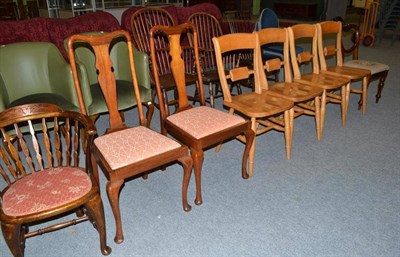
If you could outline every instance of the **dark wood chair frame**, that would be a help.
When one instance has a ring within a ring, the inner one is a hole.
[[[200,62],[198,41],[198,37],[196,29],[194,25],[190,23],[184,23],[174,27],[160,26],[154,26],[150,32],[150,41],[151,55],[157,92],[161,104],[163,100],[160,81],[158,77],[157,56],[157,52],[154,38],[159,34],[163,34],[168,36],[170,46],[171,66],[177,87],[179,104],[175,113],[183,112],[192,108],[196,108],[189,104],[185,84],[184,67],[185,65],[181,55],[182,51],[182,47],[180,41],[182,34],[188,33],[192,33],[193,37],[193,48],[195,59],[197,75],[198,91],[201,106],[205,106],[205,101],[203,83]],[[250,150],[254,137],[254,133],[251,129],[251,123],[247,121],[215,133],[211,134],[199,139],[188,133],[167,119],[168,114],[164,108],[160,108],[162,120],[162,133],[166,135],[168,133],[185,145],[189,146],[194,167],[196,183],[196,193],[195,204],[199,205],[202,204],[201,176],[204,157],[204,150],[240,135],[244,135],[246,139],[246,143],[243,155],[242,164],[242,178],[248,178],[247,167],[247,162]]]

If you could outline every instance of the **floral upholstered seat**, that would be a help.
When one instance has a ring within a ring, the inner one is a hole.
[[[186,111],[177,113],[167,117],[167,120],[179,127],[186,132],[194,137],[194,138],[199,139],[215,133],[232,127],[240,124],[246,122],[242,117],[231,115],[226,115],[226,113],[216,109],[205,106],[201,106],[199,107],[193,108]]]
[[[34,173],[17,181],[9,187],[2,198],[3,204],[3,210],[6,215],[13,216],[21,216],[48,210],[62,205],[80,198],[86,194],[91,190],[92,186],[91,180],[87,173],[76,167],[57,167]]]

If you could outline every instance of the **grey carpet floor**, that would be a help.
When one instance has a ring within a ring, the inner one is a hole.
[[[316,139],[313,117],[296,118],[291,161],[285,159],[284,139],[281,133],[272,131],[258,137],[254,176],[246,181],[241,178],[240,168],[243,144],[235,140],[224,144],[219,154],[212,149],[206,151],[203,169],[203,206],[194,206],[191,212],[185,214],[180,203],[182,170],[178,164],[151,174],[147,180],[139,178],[126,183],[120,194],[121,211],[125,240],[121,245],[114,244],[115,224],[104,188],[106,181],[101,173],[102,193],[106,215],[108,243],[112,248],[114,257],[131,256],[230,256],[314,256],[341,257],[348,256],[371,257],[400,257],[400,69],[400,41],[390,46],[390,40],[383,40],[381,44],[369,48],[361,47],[360,57],[389,64],[391,69],[380,102],[375,105],[376,81],[370,85],[366,115],[357,110],[358,96],[351,95],[347,125],[341,126],[339,105],[328,105],[323,139],[319,143]],[[88,222],[76,226],[26,240],[26,256],[100,256],[98,235]],[[0,242],[0,256],[10,256],[2,236]],[[100,134],[104,132],[107,117],[101,117],[97,123]],[[195,192],[194,182],[192,178],[189,190],[189,200],[193,203]],[[158,117],[155,113],[153,124],[158,124]],[[128,123],[132,113],[126,113]],[[221,108],[221,98],[216,103]]]

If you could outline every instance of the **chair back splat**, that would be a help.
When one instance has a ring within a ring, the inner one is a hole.
[[[169,42],[169,51],[171,68],[178,92],[178,106],[175,112],[171,114],[167,111],[165,105],[160,105],[163,134],[169,134],[184,144],[190,147],[191,156],[193,160],[196,182],[196,196],[195,203],[198,205],[202,203],[201,184],[201,177],[202,165],[204,157],[204,150],[240,135],[244,136],[247,140],[242,160],[242,177],[247,179],[247,161],[249,152],[254,136],[249,122],[240,117],[237,117],[216,109],[205,106],[204,92],[203,88],[199,56],[198,35],[194,25],[190,23],[185,23],[175,26],[154,26],[150,32],[150,38],[151,56],[158,97],[161,102],[164,97],[159,76],[157,63],[157,50],[155,44],[157,36],[163,35],[167,37]],[[185,85],[186,83],[184,74],[185,66],[195,65],[198,87],[198,93],[200,101],[200,106],[193,106],[189,104]],[[192,58],[185,58],[181,55],[187,47],[181,44],[182,42],[181,37],[187,33],[193,34],[193,46],[190,50]]]
[[[77,69],[74,56],[74,43],[83,41],[88,43],[94,51],[99,84],[106,101],[109,112],[110,127],[105,135],[99,137],[94,140],[93,154],[108,180],[106,187],[107,192],[116,223],[116,234],[114,239],[115,243],[122,243],[124,239],[119,204],[119,192],[126,179],[142,174],[147,178],[147,173],[173,163],[179,162],[183,167],[184,173],[182,185],[182,203],[185,211],[189,211],[191,207],[187,201],[187,189],[192,167],[192,160],[188,155],[188,148],[165,136],[146,127],[135,69],[132,42],[128,32],[122,30],[96,35],[74,35],[70,37],[68,44],[69,53],[77,92],[81,95]],[[118,98],[113,64],[110,55],[110,46],[115,38],[122,38],[126,41],[128,48],[128,53],[134,90],[137,103],[139,126],[128,128],[124,122],[118,111]],[[81,103],[82,113],[84,110],[84,103]]]
[[[77,112],[69,111],[64,111],[56,105],[40,103],[42,104],[28,104],[12,107],[0,113],[0,132],[2,140],[0,147],[0,176],[4,181],[0,190],[1,199],[0,212],[0,222],[4,238],[13,256],[18,257],[24,256],[25,241],[28,238],[57,230],[89,220],[92,222],[99,234],[100,240],[100,248],[103,255],[111,254],[111,250],[106,243],[106,230],[103,206],[100,195],[98,171],[92,166],[90,153],[92,149],[93,139],[96,134],[96,130],[93,123],[88,117]],[[61,218],[65,218],[73,212],[78,216],[69,220],[56,220]],[[33,230],[29,229],[41,225],[40,229]],[[50,242],[46,247],[55,247]],[[50,226],[48,221],[54,221]]]

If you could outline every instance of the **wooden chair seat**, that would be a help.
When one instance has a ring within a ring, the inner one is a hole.
[[[29,215],[38,212],[48,216],[48,211],[54,210],[55,211],[64,205],[70,205],[74,201],[84,197],[90,197],[94,195],[95,191],[92,187],[92,183],[91,179],[83,169],[76,167],[53,167],[42,171],[34,173],[30,176],[25,177],[17,181],[9,187],[2,197],[3,211],[6,216],[13,217],[19,217]]]
[[[303,102],[314,98],[322,94],[322,89],[314,86],[296,82],[280,82],[270,85],[269,88],[270,94],[276,94],[276,96],[284,98],[290,100],[294,102]]]
[[[358,80],[370,75],[371,71],[367,69],[343,66],[335,66],[331,67],[327,67],[327,71],[322,71],[322,73],[327,73],[334,76],[340,75],[351,80]]]
[[[319,87],[320,87],[326,90],[334,90],[339,88],[342,86],[344,86],[349,83],[349,79],[341,78],[337,76],[334,76],[320,73],[320,74],[313,73],[309,73],[307,74],[303,74],[300,79],[294,79],[295,82],[299,82],[305,84],[313,85]]]
[[[99,154],[104,158],[111,169],[116,170],[144,160],[149,161],[149,159],[163,153],[175,150],[181,147],[179,143],[152,130],[142,126],[138,126],[132,128],[126,129],[99,137],[94,140],[94,144],[97,149]]]
[[[231,101],[224,101],[224,105],[237,111],[244,114],[249,117],[261,118],[266,117],[280,113],[293,107],[293,102],[278,96],[275,96],[266,90],[262,90],[261,94],[253,92],[234,96],[231,97]]]

